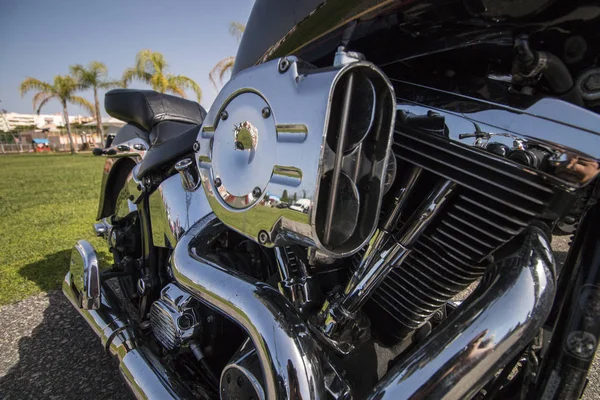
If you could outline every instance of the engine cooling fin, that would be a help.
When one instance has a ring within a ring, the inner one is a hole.
[[[471,149],[435,133],[425,132],[404,125],[399,117],[394,135],[393,152],[398,159],[415,165],[459,184],[456,195],[448,203],[441,216],[426,230],[402,265],[392,271],[373,295],[368,306],[368,312],[385,316],[371,319],[377,331],[391,333],[393,341],[401,338],[427,321],[434,312],[484,274],[496,250],[523,231],[534,219],[540,217],[554,197],[552,188],[548,187],[541,176],[527,172],[512,163],[480,151]],[[377,323],[386,324],[378,328]]]

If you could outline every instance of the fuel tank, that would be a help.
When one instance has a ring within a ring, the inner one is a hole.
[[[516,3],[512,0],[482,0],[475,2],[467,2],[459,0],[256,0],[248,21],[236,58],[233,74],[266,61],[289,55],[293,55],[312,63],[320,57],[331,63],[330,56],[337,47],[355,39],[371,35],[376,31],[400,28],[400,33],[394,33],[394,44],[403,43],[403,53],[399,58],[415,56],[436,40],[443,42],[444,37],[464,36],[473,33],[496,32],[508,24],[533,22],[538,27],[556,22],[556,11],[563,15],[563,21],[589,19],[598,10],[597,6],[587,5],[587,12],[580,12],[578,3],[565,0],[523,0]],[[452,43],[446,43],[445,47],[452,47]],[[368,47],[375,47],[372,42]]]

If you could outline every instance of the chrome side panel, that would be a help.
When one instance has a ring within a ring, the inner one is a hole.
[[[135,164],[139,164],[145,155],[150,146],[147,142],[140,138],[136,138],[129,141],[112,146],[105,150],[105,152],[108,156],[105,162],[102,179],[97,216],[97,221],[109,215],[104,215],[104,209],[107,195],[112,175],[124,158],[132,160]]]
[[[194,192],[186,191],[182,185],[181,175],[177,174],[170,177],[161,183],[156,191],[153,192],[149,197],[151,223],[153,244],[160,247],[174,248],[177,243],[183,234],[187,231],[197,222],[208,214],[212,212],[204,191],[200,188]]]

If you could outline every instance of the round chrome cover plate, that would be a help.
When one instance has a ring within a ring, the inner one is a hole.
[[[258,187],[263,194],[272,174],[277,148],[277,138],[276,127],[272,114],[265,119],[262,114],[262,109],[269,106],[263,98],[253,92],[246,92],[239,95],[229,102],[225,109],[228,115],[227,120],[220,120],[215,130],[212,148],[212,183],[218,178],[221,184],[214,189],[227,206],[237,209],[248,208],[259,200],[260,196],[254,197],[253,190]]]

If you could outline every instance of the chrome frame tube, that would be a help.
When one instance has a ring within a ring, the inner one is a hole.
[[[555,290],[555,264],[549,241],[539,229],[530,227],[520,251],[496,264],[480,287],[416,350],[388,372],[371,393],[370,399],[419,399],[424,398],[447,399],[460,399],[472,397],[503,367],[521,351],[538,333],[552,306]]]
[[[218,235],[227,228],[211,213],[198,222],[181,238],[174,251],[172,258],[172,268],[176,281],[196,298],[222,313],[245,329],[256,348],[265,380],[265,393],[268,399],[317,399],[325,397],[324,379],[319,351],[307,327],[290,303],[274,288],[235,271],[224,267],[206,258],[207,248]]]

